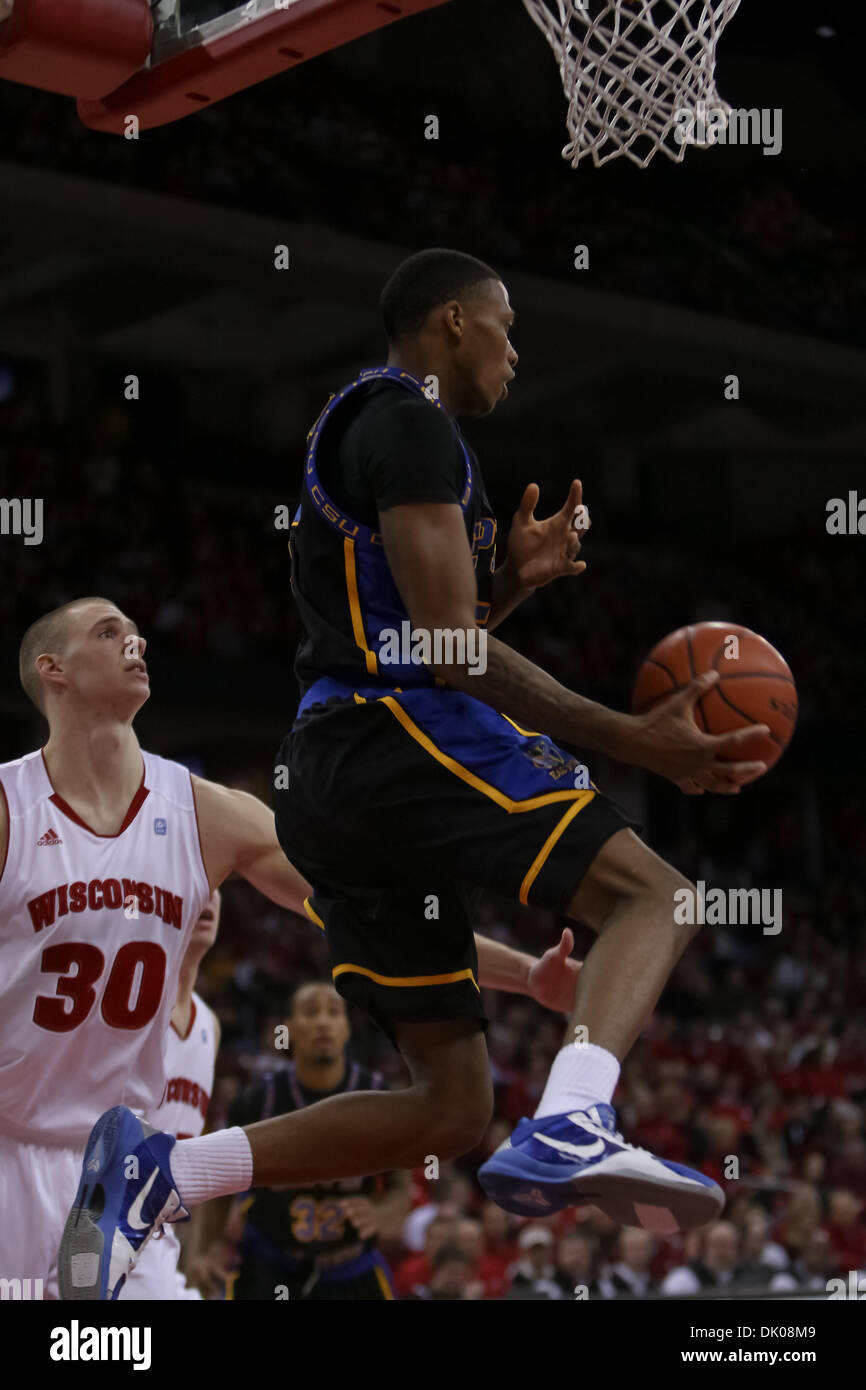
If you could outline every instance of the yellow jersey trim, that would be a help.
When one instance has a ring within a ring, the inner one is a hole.
[[[595,796],[597,792],[586,789],[560,819],[546,840],[522,881],[519,892],[519,901],[528,906],[528,894],[541,869],[558,841],[571,821]]]
[[[502,714],[501,717],[507,721],[517,732],[526,737],[545,737],[537,731],[530,731],[523,728],[506,715]]]
[[[354,540],[344,537],[344,553],[346,580],[353,633],[356,644],[364,654],[366,669],[369,674],[378,674],[377,658],[374,652],[368,648],[363,622],[358,591]]]
[[[378,701],[387,707],[411,736],[417,742],[440,763],[461,779],[491,799],[510,813],[530,811],[556,802],[573,801],[576,797],[581,799],[580,804],[584,804],[588,793],[574,789],[547,793],[516,801],[479,777],[436,746],[429,737],[411,718],[399,703],[390,696],[383,696]]]
[[[355,964],[345,963],[335,967],[332,971],[332,976],[335,980],[340,975],[346,973],[357,973],[370,979],[383,986],[404,988],[413,987],[423,987],[454,983],[465,979],[471,981],[476,989],[480,993],[478,985],[470,968],[446,974],[410,977],[396,977],[386,976]]]
[[[303,900],[303,906],[306,914],[322,931],[326,930],[324,922],[312,907],[309,896]]]
[[[374,1271],[379,1285],[382,1291],[383,1299],[393,1301],[394,1295],[383,1272],[379,1266],[374,1266]]]

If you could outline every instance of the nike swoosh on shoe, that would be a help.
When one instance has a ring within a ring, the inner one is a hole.
[[[126,1221],[129,1226],[136,1230],[144,1230],[154,1223],[141,1219],[144,1203],[149,1194],[155,1180],[159,1173],[159,1168],[155,1166],[150,1177],[131,1205],[127,1214]]]
[[[580,1145],[565,1141],[556,1139],[538,1132],[533,1132],[533,1138],[565,1154],[573,1156],[582,1161],[587,1161],[604,1153],[607,1146],[605,1139],[599,1138],[586,1145]]]

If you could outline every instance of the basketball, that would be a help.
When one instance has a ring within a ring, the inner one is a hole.
[[[749,629],[733,624],[714,621],[679,628],[657,643],[644,660],[638,672],[632,700],[632,713],[646,712],[658,699],[679,690],[699,675],[717,669],[721,679],[699,700],[694,713],[700,728],[711,734],[723,734],[752,725],[767,724],[770,735],[758,735],[747,756],[766,762],[768,769],[775,764],[789,743],[795,727],[798,707],[796,686],[790,668],[779,652],[765,639]]]

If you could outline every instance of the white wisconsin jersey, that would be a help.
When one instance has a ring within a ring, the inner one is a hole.
[[[8,853],[0,882],[0,1130],[25,1141],[83,1146],[94,1122],[104,1110],[121,1103],[143,1115],[160,1102],[165,1082],[163,1050],[178,986],[179,969],[193,926],[209,898],[189,771],[180,764],[143,752],[144,776],[117,835],[96,834],[54,790],[40,750],[0,767],[0,785],[10,813]]]
[[[186,1035],[182,1037],[171,1022],[166,1037],[164,1051],[165,1091],[162,1101],[148,1116],[149,1122],[161,1130],[181,1139],[198,1137],[203,1130],[213,1087],[216,1055],[217,1023],[214,1013],[197,993],[193,993],[190,1023]]]
[[[183,1038],[171,1022],[166,1035],[163,1055],[166,1084],[162,1102],[147,1115],[148,1122],[180,1139],[199,1137],[203,1129],[213,1087],[216,1054],[217,1024],[215,1015],[198,994],[193,992],[190,1022]],[[148,1242],[121,1290],[120,1300],[201,1300],[201,1295],[189,1286],[177,1267],[181,1254],[181,1246],[175,1227],[166,1224],[158,1238]]]

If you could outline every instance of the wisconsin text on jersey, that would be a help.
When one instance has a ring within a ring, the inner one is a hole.
[[[60,885],[38,895],[27,902],[34,930],[38,932],[69,913],[80,913],[87,910],[116,909],[130,919],[152,914],[179,931],[182,929],[184,897],[162,887],[124,877],[120,880],[116,878],[82,880]]]
[[[199,1112],[205,1120],[210,1102],[210,1096],[202,1085],[185,1077],[175,1077],[168,1080],[163,1105],[175,1102],[188,1105]]]

